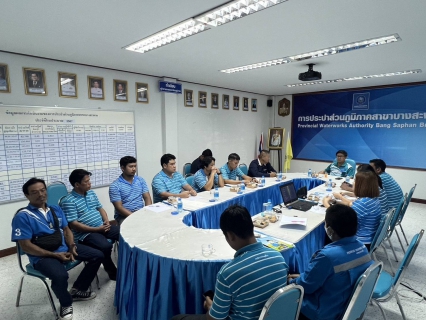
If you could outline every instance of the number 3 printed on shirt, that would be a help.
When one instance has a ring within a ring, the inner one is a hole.
[[[21,231],[18,227],[16,230],[15,228],[15,236],[21,236]]]

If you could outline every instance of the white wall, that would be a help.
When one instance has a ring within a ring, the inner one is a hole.
[[[208,108],[184,107],[182,95],[165,94],[158,91],[158,78],[104,69],[4,53],[0,53],[0,63],[8,64],[11,84],[11,93],[0,93],[0,103],[7,105],[40,106],[55,106],[73,108],[134,111],[138,165],[138,174],[145,178],[150,186],[153,177],[160,169],[160,158],[164,152],[169,152],[163,145],[165,141],[176,154],[180,172],[184,162],[191,162],[206,148],[211,148],[219,164],[225,163],[229,153],[236,152],[241,156],[242,162],[248,163],[254,158],[256,145],[261,132],[266,132],[272,121],[272,108],[266,108],[266,96],[190,84],[182,82],[184,89],[194,90],[194,97],[197,98],[199,90],[208,92]],[[39,96],[25,95],[22,67],[40,68],[45,70],[48,96]],[[12,247],[11,236],[11,221],[14,213],[19,208],[27,205],[26,200],[0,205],[0,250]],[[58,97],[58,71],[76,73],[78,78],[78,99],[62,98]],[[220,103],[223,94],[236,95],[240,97],[240,111],[214,110],[210,109],[211,92],[220,94]],[[87,75],[103,77],[105,100],[101,101],[88,99]],[[113,98],[113,79],[128,80],[128,102],[116,102]],[[135,82],[143,82],[149,84],[149,104],[136,103],[135,90]],[[96,192],[111,219],[113,218],[113,206],[109,203],[108,188],[96,188]],[[242,111],[242,97],[258,98],[258,112]],[[177,115],[177,127],[173,122],[170,112]],[[169,144],[175,141],[179,144],[175,148]],[[170,127],[178,129],[170,130]]]

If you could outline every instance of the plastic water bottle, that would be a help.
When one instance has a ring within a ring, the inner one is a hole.
[[[243,183],[242,182],[240,186],[240,190],[243,194],[245,191],[245,184]]]
[[[268,214],[271,214],[272,212],[272,203],[271,199],[268,199]]]
[[[182,199],[179,197],[177,200],[177,209],[179,214],[181,214],[183,211],[183,206]]]
[[[219,192],[218,187],[215,187],[214,194],[214,199],[215,201],[219,201]]]
[[[308,178],[311,178],[312,176],[312,171],[310,168],[308,171]]]
[[[278,178],[277,176],[278,180],[282,180],[282,174],[281,170],[278,174]]]
[[[350,182],[350,178],[351,177],[347,176],[346,175],[345,182],[349,184]]]
[[[266,183],[266,181],[264,175],[263,177],[262,175],[261,183],[264,187]]]
[[[331,192],[332,190],[332,179],[329,179],[329,180],[326,187],[327,187],[326,190],[327,192]]]

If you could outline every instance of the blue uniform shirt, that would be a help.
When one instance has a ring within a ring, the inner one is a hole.
[[[276,290],[287,285],[287,277],[288,267],[280,253],[271,249],[265,248],[262,243],[258,242],[244,247],[236,252],[233,260],[224,265],[220,270],[217,276],[215,294],[212,307],[209,312],[214,319],[253,320],[258,319],[264,305]]]
[[[241,180],[243,180],[243,176],[244,174],[238,166],[236,169],[232,170],[228,167],[228,163],[227,163],[221,167],[220,170],[222,174],[224,180],[238,180],[236,179],[237,177]]]
[[[30,204],[24,209],[23,209],[15,215],[12,221],[12,235],[11,240],[15,242],[19,240],[31,240],[35,236],[40,236],[54,233],[55,227],[53,216],[49,207],[47,209],[47,221],[41,210]],[[61,208],[56,205],[51,206],[52,207],[58,219],[60,230],[62,234],[62,244],[55,252],[67,252],[68,250],[63,234],[63,229],[68,226],[67,220]],[[27,253],[30,262],[33,266],[44,257],[34,256]]]
[[[326,246],[314,254],[306,271],[297,278],[290,281],[290,283],[295,283],[304,287],[304,294],[301,311],[305,316],[312,320],[329,319],[329,320],[340,319],[356,282],[360,276],[373,262],[365,246],[353,236],[341,239]]]
[[[362,243],[366,244],[370,244],[373,239],[375,235],[381,220],[382,214],[382,210],[379,198],[369,198],[365,197],[363,198],[359,198],[353,202],[352,207],[356,212],[358,217],[358,230],[356,236]]]
[[[124,179],[122,175],[113,182],[110,186],[109,191],[109,195],[111,203],[122,201],[123,207],[132,212],[134,212],[144,207],[145,204],[142,195],[145,193],[149,192],[148,186],[143,178],[138,176],[134,176],[132,183],[130,183]],[[114,217],[117,218],[120,214],[116,209]]]
[[[70,222],[76,221],[90,227],[98,227],[103,224],[103,220],[99,210],[102,206],[97,197],[94,191],[90,190],[87,192],[85,196],[79,194],[73,190],[73,191],[66,196],[61,203],[62,208],[69,223]],[[82,240],[90,233],[86,233],[73,230],[74,238],[77,240]]]
[[[206,176],[204,171],[203,169],[199,169],[195,174],[194,177],[193,184],[192,186],[197,193],[205,190],[203,189],[207,182],[209,178],[209,177]],[[214,180],[214,185],[218,185],[219,178],[217,174],[218,173],[215,173]]]
[[[153,198],[154,203],[159,202],[163,200],[160,195],[161,193],[166,192],[174,194],[178,194],[181,193],[183,186],[187,185],[188,183],[180,173],[176,172],[173,174],[171,178],[165,174],[163,170],[154,177],[152,182]]]
[[[384,172],[380,174],[380,179],[381,177],[383,187],[386,191],[389,210],[391,208],[397,208],[402,197],[403,197],[403,193],[401,188],[398,184],[393,178],[392,176],[385,172]]]
[[[355,168],[349,163],[345,161],[344,165],[340,166],[339,167],[337,161],[334,161],[333,163],[328,166],[325,170],[325,172],[326,172],[332,176],[342,176],[343,172],[345,176],[354,177],[355,175]]]

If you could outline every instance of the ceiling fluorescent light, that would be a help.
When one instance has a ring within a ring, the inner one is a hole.
[[[352,77],[335,79],[333,80],[327,80],[308,82],[286,85],[288,87],[296,87],[310,85],[323,84],[327,84],[345,81],[361,80],[366,79],[377,78],[395,76],[413,74],[421,73],[423,71],[420,69],[414,69],[416,70],[411,70],[394,72],[381,74],[371,75]]]
[[[350,51],[362,49],[380,45],[387,44],[395,42],[402,40],[397,33],[392,35],[386,36],[365,40],[350,43],[314,51],[295,55],[282,58],[278,59],[271,60],[264,62],[252,64],[250,65],[259,65],[259,67],[268,67],[273,65],[288,64],[286,63],[297,62],[321,57]],[[220,70],[221,72],[228,73],[233,73],[243,71],[245,66],[237,67]],[[280,61],[276,63],[275,61]]]
[[[136,52],[143,53],[157,48],[182,39],[187,37],[201,32],[210,29],[210,27],[191,18],[150,36],[125,47],[126,50],[134,51]]]
[[[209,25],[215,27],[235,20],[257,12],[267,8],[271,7],[280,3],[288,1],[289,0],[235,0],[204,13],[194,18],[196,20],[201,23]]]

